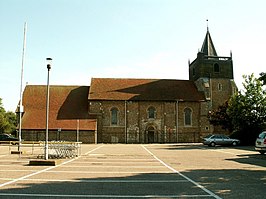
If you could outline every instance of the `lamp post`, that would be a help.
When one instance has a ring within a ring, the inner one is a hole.
[[[45,160],[48,160],[48,136],[49,120],[49,74],[51,67],[52,62],[52,58],[46,58],[48,74],[47,77],[47,83],[46,100],[46,128],[45,145]]]

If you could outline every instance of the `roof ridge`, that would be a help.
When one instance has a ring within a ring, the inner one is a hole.
[[[51,84],[48,86],[52,87],[85,87],[83,86],[88,87],[90,86],[87,85],[65,85],[61,84],[63,85],[55,84],[56,85]],[[33,87],[41,86],[45,86],[45,87],[48,85],[42,84],[44,85],[38,84],[29,84],[25,86],[27,87],[31,86],[30,87],[34,86]]]
[[[173,79],[161,78],[163,79],[159,78],[158,79],[156,78],[92,78],[92,80],[100,79],[103,80],[157,80],[155,81],[164,80],[181,81],[189,81],[191,80],[177,79]]]

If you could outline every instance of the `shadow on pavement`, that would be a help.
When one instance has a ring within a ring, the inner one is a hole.
[[[257,167],[255,166],[265,167],[266,170],[266,155],[256,154],[243,154],[241,155],[236,155],[240,158],[235,158],[227,159],[225,160],[234,161],[242,164],[246,164],[251,165],[248,167]],[[266,179],[266,176],[265,177]]]
[[[42,198],[46,197],[53,198],[130,198],[138,197],[143,198],[178,198],[207,198],[213,198],[204,191],[176,173],[148,173],[125,177],[81,178],[69,181],[57,180],[43,181],[37,178],[35,184],[28,181],[17,182],[14,188],[8,188],[2,187],[0,191],[0,197],[7,198]],[[260,199],[265,195],[266,175],[266,171],[228,170],[206,170],[196,170],[183,172],[181,173],[222,198],[247,198]]]

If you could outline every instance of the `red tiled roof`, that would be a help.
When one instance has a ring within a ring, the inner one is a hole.
[[[76,130],[78,121],[79,119],[79,130],[96,130],[96,119],[91,119],[88,113],[88,102],[87,98],[89,90],[89,86],[50,86],[50,95],[49,118],[49,129],[58,129],[60,128],[66,130]],[[42,130],[46,128],[46,86],[42,85],[28,85],[25,89],[23,95],[23,99],[24,113],[22,119],[22,129],[31,129]]]
[[[185,80],[156,79],[126,79],[104,78],[92,78],[91,85],[89,93],[89,100],[145,100],[168,101],[178,100],[191,101],[200,101],[205,99],[203,93],[198,91],[193,81]]]

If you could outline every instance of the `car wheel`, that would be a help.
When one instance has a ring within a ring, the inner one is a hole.
[[[261,153],[262,155],[266,152],[264,151],[260,151],[260,155]]]
[[[235,146],[237,145],[237,142],[233,142],[232,145]]]
[[[216,143],[215,145],[215,142],[211,142],[209,146],[214,147],[215,147]]]

